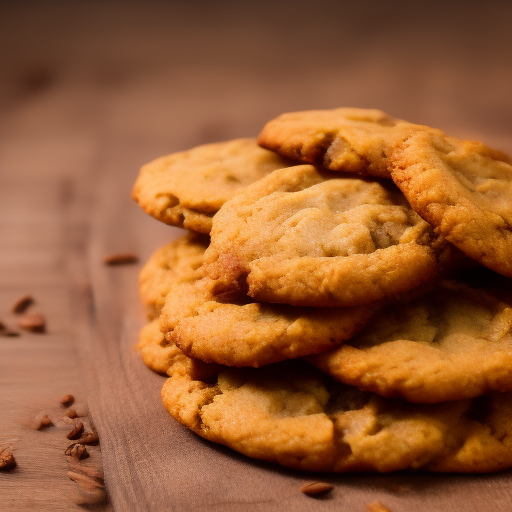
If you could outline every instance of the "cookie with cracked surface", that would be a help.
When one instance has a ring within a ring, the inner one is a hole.
[[[139,291],[141,299],[147,309],[149,320],[157,318],[165,302],[165,298],[173,283],[196,281],[202,275],[200,268],[203,262],[203,255],[209,243],[209,238],[203,235],[195,234],[190,234],[166,245],[155,252],[149,259],[141,271],[139,277]]]
[[[438,404],[412,404],[398,400],[392,400],[339,383],[298,361],[289,361],[258,369],[225,369],[220,371],[216,380],[195,379],[184,371],[175,372],[162,388],[162,400],[169,413],[178,421],[206,439],[226,445],[248,456],[303,470],[340,472],[355,471],[373,471],[386,472],[410,468],[435,471],[488,472],[501,470],[512,466],[512,394],[502,394]]]
[[[163,222],[172,225],[207,234],[211,230],[211,218],[225,202],[235,196],[248,185],[260,179],[275,170],[290,165],[288,160],[257,145],[255,139],[248,138],[199,146],[190,150],[173,154],[156,159],[142,167],[133,189],[132,196],[146,213]]]
[[[470,257],[501,274],[512,277],[512,158],[481,143],[461,140],[441,134],[417,133],[408,138],[396,148],[391,159],[393,180],[403,192],[414,210],[435,227],[438,232]]]
[[[350,338],[363,327],[376,309],[376,305],[367,305],[349,308],[313,308],[252,302],[248,297],[235,294],[216,296],[214,292],[215,282],[205,278],[199,281],[174,286],[168,295],[160,316],[161,328],[169,342],[174,343],[187,355],[211,363],[218,363],[230,366],[260,366],[279,361],[303,356],[324,351]]]
[[[321,170],[309,165],[302,165],[279,170],[247,188],[242,194],[225,204],[215,217],[210,244],[204,256],[204,272],[215,281],[218,290],[242,289],[258,301],[290,304],[298,306],[347,307],[369,303],[407,291],[436,276],[440,268],[449,262],[455,248],[433,233],[432,228],[411,209],[403,195],[391,180],[371,181]]]
[[[376,314],[371,323],[344,345],[328,352],[308,357],[308,362],[342,382],[389,397],[400,397],[413,402],[432,403],[474,397],[494,391],[512,391],[512,301],[503,302],[502,297],[510,287],[510,281],[500,276],[495,291],[478,289],[462,282],[445,281],[436,289],[407,303],[392,306]]]
[[[144,326],[139,335],[139,340],[137,348],[145,365],[156,373],[172,375],[179,367],[180,371],[185,371],[195,379],[200,379],[207,378],[212,375],[218,370],[217,365],[207,364],[201,361],[187,357],[174,343],[169,343],[161,332],[159,319],[158,318]]]
[[[354,172],[379,177],[390,178],[388,158],[394,145],[415,131],[438,131],[429,127],[410,123],[390,116],[379,110],[350,108],[339,108],[331,110],[304,111],[284,114],[268,122],[258,137],[258,143],[262,146],[288,157],[312,164],[320,165],[331,170]]]

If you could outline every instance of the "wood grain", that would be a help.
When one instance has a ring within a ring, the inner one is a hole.
[[[317,477],[250,460],[227,449],[204,442],[171,420],[158,399],[163,379],[146,369],[133,349],[144,317],[137,297],[137,273],[152,251],[181,233],[146,217],[129,198],[139,166],[155,157],[203,143],[256,134],[267,120],[284,111],[345,106],[380,108],[397,117],[442,128],[456,136],[478,139],[512,153],[512,48],[508,39],[512,4],[502,1],[453,3],[441,2],[274,2],[242,3],[225,0],[217,2],[53,2],[1,2],[0,49],[0,104],[0,320],[14,326],[17,319],[8,312],[14,299],[30,292],[49,323],[47,335],[25,333],[17,338],[0,338],[0,443],[12,444],[19,465],[13,472],[0,474],[0,510],[84,510],[74,505],[76,485],[66,477],[65,435],[55,427],[37,433],[22,424],[43,409],[59,410],[58,400],[68,392],[87,402],[102,442],[87,464],[103,462],[111,503],[103,509],[200,511],[365,510],[367,503],[378,500],[395,512],[465,511],[509,511],[512,494],[510,472],[480,476],[421,474],[320,476],[336,486],[329,496],[318,500],[301,494],[300,485]],[[134,251],[141,258],[138,265],[108,267],[103,264],[105,254]]]
[[[0,475],[0,510],[82,510],[75,502],[82,499],[76,485],[67,477],[68,459],[63,453],[70,443],[66,436],[68,430],[51,427],[37,432],[28,426],[39,412],[45,411],[52,417],[64,417],[65,410],[60,403],[60,398],[69,392],[76,397],[75,407],[82,407],[87,398],[86,387],[76,345],[77,335],[73,321],[73,311],[69,301],[71,288],[65,267],[67,255],[64,233],[65,202],[61,193],[63,183],[60,178],[35,178],[29,182],[15,178],[4,180],[0,189],[0,229],[2,239],[0,281],[3,285],[0,294],[0,317],[5,324],[19,332],[19,337],[0,337],[0,444],[7,444],[12,447],[17,463],[15,470]],[[11,313],[11,306],[18,297],[29,291],[35,300],[28,310],[41,312],[47,320],[47,333],[41,334],[22,331],[17,326],[20,317]],[[92,447],[86,465],[101,467],[101,455],[98,447]]]

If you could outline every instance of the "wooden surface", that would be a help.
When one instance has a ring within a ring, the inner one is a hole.
[[[99,434],[110,503],[99,508],[121,510],[308,510],[365,510],[365,504],[378,498],[394,511],[509,511],[512,494],[510,472],[486,476],[430,475],[425,474],[324,476],[337,486],[329,499],[316,501],[298,494],[297,486],[309,476],[253,461],[202,441],[172,422],[159,402],[159,390],[164,380],[145,369],[133,349],[143,318],[137,295],[137,266],[105,268],[101,257],[112,252],[136,251],[144,263],[152,251],[180,233],[145,216],[128,197],[139,166],[157,156],[207,142],[257,134],[265,121],[284,111],[345,106],[374,107],[415,122],[435,125],[456,136],[479,139],[512,153],[512,48],[509,25],[512,14],[511,2],[320,2],[262,2],[246,4],[231,2],[1,2],[0,17],[0,320],[15,326],[16,319],[8,311],[14,299],[29,291],[48,320],[48,333],[0,339],[0,443],[12,445],[19,465],[12,473],[0,473],[0,510],[78,510],[76,485],[66,477],[63,430],[32,431],[23,424],[42,410],[59,410],[58,399],[68,392],[87,402]],[[101,464],[100,451],[95,449],[88,464]],[[202,454],[190,461],[189,453]]]

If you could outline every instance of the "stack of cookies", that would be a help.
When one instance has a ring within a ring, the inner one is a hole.
[[[158,220],[188,229],[190,233],[155,252],[140,274],[140,292],[151,322],[140,332],[139,351],[147,367],[169,376],[162,390],[162,401],[172,417],[201,436],[251,456],[299,469],[318,471],[391,471],[414,467],[432,471],[489,472],[512,467],[512,248],[512,159],[484,145],[447,136],[442,131],[393,118],[377,110],[342,109],[285,114],[269,122],[258,137],[203,146],[155,160],[142,168],[132,194],[142,208]]]

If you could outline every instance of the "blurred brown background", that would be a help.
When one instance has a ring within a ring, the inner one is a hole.
[[[366,1],[351,2],[318,0],[238,2],[234,1],[145,2],[117,1],[2,1],[0,38],[1,58],[0,88],[1,128],[3,137],[88,137],[113,135],[128,142],[159,141],[161,151],[178,149],[202,142],[256,134],[267,120],[280,113],[292,110],[349,106],[380,108],[395,116],[440,127],[462,136],[479,137],[506,146],[502,130],[510,129],[512,117],[512,45],[510,37],[511,2],[504,0],[454,2]]]
[[[49,321],[47,335],[24,334],[18,338],[0,338],[0,442],[14,447],[19,467],[11,474],[0,474],[0,510],[82,510],[72,505],[76,485],[67,479],[60,432],[32,432],[21,424],[22,419],[54,405],[68,391],[87,399],[100,435],[111,506],[119,510],[163,510],[186,499],[190,506],[175,510],[227,510],[242,506],[248,510],[341,510],[364,510],[365,503],[379,498],[396,512],[443,510],[509,510],[511,492],[507,474],[484,477],[328,477],[338,486],[332,499],[311,504],[296,492],[304,475],[260,464],[204,444],[205,463],[198,459],[194,470],[205,476],[198,491],[188,466],[180,466],[180,486],[169,485],[177,476],[170,436],[184,450],[198,439],[170,422],[157,397],[163,380],[145,369],[132,350],[143,316],[138,305],[136,280],[140,266],[109,270],[100,265],[102,256],[108,252],[137,251],[143,263],[154,249],[179,233],[145,216],[130,199],[130,190],[140,166],[155,157],[203,143],[257,134],[267,120],[285,111],[349,106],[379,108],[394,116],[442,128],[452,135],[481,140],[512,153],[512,1],[502,0],[454,2],[444,1],[227,1],[2,1],[0,8],[0,321],[16,323],[8,309],[15,297],[30,291]],[[407,492],[398,491],[397,482],[406,482]],[[211,503],[204,507],[202,489]]]

